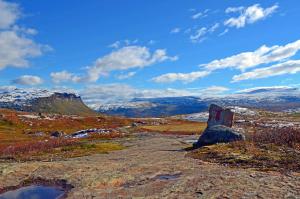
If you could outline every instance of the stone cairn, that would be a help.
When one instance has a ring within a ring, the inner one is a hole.
[[[236,131],[231,128],[233,124],[234,114],[230,109],[225,109],[217,105],[213,104],[211,104],[209,108],[209,118],[207,122],[207,127],[196,143],[194,143],[194,147],[196,148],[208,145],[210,145],[218,143],[226,143],[234,141],[243,140],[245,139],[244,135]]]

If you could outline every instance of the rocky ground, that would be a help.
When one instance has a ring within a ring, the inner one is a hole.
[[[295,198],[300,198],[300,173],[283,174],[275,172],[262,172],[249,169],[243,169],[231,168],[190,158],[186,156],[187,152],[183,149],[189,146],[190,139],[196,139],[196,136],[172,135],[166,135],[151,133],[139,133],[133,138],[124,138],[120,141],[128,147],[120,151],[115,151],[108,154],[100,154],[70,159],[64,161],[46,162],[4,163],[0,163],[0,187],[13,186],[17,185],[24,180],[28,178],[59,179],[64,179],[75,187],[69,194],[67,198],[179,198]]]

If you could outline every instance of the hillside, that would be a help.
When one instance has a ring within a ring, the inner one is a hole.
[[[73,93],[62,92],[58,92],[38,89],[31,89],[25,90],[19,89],[15,89],[11,91],[7,91],[0,93],[0,108],[5,108],[12,109],[20,111],[34,112],[47,113],[54,113],[68,115],[95,115],[98,114],[85,105],[81,99],[81,97]]]

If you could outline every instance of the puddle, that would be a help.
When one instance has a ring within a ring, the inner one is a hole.
[[[148,178],[145,180],[137,181],[133,182],[129,182],[123,185],[124,188],[133,188],[139,186],[144,185],[150,182],[152,182],[158,180],[165,181],[169,181],[178,179],[181,175],[181,173],[176,173],[178,174],[164,174],[156,175],[156,176],[152,178]]]
[[[180,177],[182,175],[180,174],[173,174],[175,175],[167,174],[161,174],[163,175],[158,175],[153,178],[153,180],[174,180]]]
[[[71,184],[67,184],[67,180],[47,180],[40,178],[31,178],[22,182],[18,185],[17,186],[5,187],[1,189],[0,190],[0,199],[61,199],[66,198],[69,191],[73,188],[74,188]]]
[[[62,198],[65,194],[65,191],[56,187],[41,186],[33,185],[32,186],[28,186],[17,189],[16,190],[8,191],[2,194],[0,194],[0,199],[58,199]]]

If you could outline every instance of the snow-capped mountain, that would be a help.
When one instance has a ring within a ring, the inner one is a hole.
[[[84,104],[81,99],[79,95],[75,93],[65,92],[62,90],[56,90],[34,89],[23,89],[7,87],[5,88],[1,87],[0,90],[0,108],[4,108],[13,109],[20,111],[37,112],[54,113],[67,114],[77,114],[79,115],[93,113],[93,111]]]
[[[96,110],[102,113],[114,115],[118,115],[130,117],[154,117],[167,116],[198,113],[207,111],[208,107],[212,103],[218,104],[224,106],[251,108],[256,108],[274,111],[282,111],[300,108],[300,93],[299,89],[284,87],[273,88],[263,87],[255,89],[247,90],[238,93],[225,96],[213,97],[206,96],[200,97],[193,97],[189,96],[183,97],[173,97],[151,98],[140,98],[132,99],[130,102],[114,104],[107,104],[96,107]],[[239,108],[237,111],[244,111],[243,108]]]

